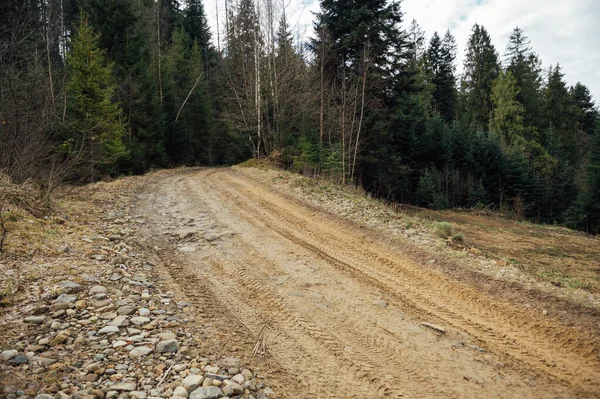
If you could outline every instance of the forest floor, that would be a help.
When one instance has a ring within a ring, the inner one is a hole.
[[[274,388],[270,397],[300,398],[595,398],[600,396],[600,296],[599,291],[600,239],[556,227],[536,225],[468,212],[437,212],[408,207],[391,207],[356,190],[276,170],[237,167],[217,169],[179,169],[102,184],[101,191],[110,193],[127,183],[130,194],[121,206],[135,223],[136,248],[153,263],[152,273],[168,295],[189,304],[179,336],[193,330],[192,350],[216,361],[225,355],[239,359]]]

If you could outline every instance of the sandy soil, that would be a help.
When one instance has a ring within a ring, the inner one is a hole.
[[[233,169],[205,169],[159,175],[138,195],[137,212],[145,215],[149,223],[143,229],[148,245],[157,247],[168,283],[196,306],[198,322],[209,325],[203,344],[208,347],[225,349],[250,358],[259,333],[267,325],[267,354],[263,369],[280,397],[351,398],[401,397],[420,398],[560,398],[600,396],[600,348],[596,314],[586,314],[584,321],[548,316],[525,307],[518,288],[498,283],[497,291],[512,290],[505,295],[495,295],[493,282],[487,278],[480,284],[475,277],[427,266],[424,259],[380,232],[363,227],[315,207],[278,193],[275,189]],[[424,322],[443,327],[444,333],[420,324]],[[537,299],[522,295],[530,303]],[[572,313],[578,308],[564,305]]]

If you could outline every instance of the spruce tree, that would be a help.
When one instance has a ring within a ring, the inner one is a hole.
[[[110,64],[107,63],[105,53],[100,49],[97,36],[88,24],[87,20],[82,17],[73,45],[72,51],[67,54],[67,61],[69,76],[67,91],[69,98],[67,103],[68,127],[62,146],[65,155],[72,157],[78,157],[86,168],[84,172],[91,180],[95,179],[99,173],[114,172],[116,163],[119,159],[128,156],[122,141],[125,131],[120,119],[120,105],[112,100],[115,87]]]
[[[433,88],[432,103],[433,112],[438,112],[446,122],[450,122],[455,119],[457,111],[457,94],[454,62],[456,57],[456,45],[452,36],[448,31],[442,39],[436,31],[431,38],[427,52],[427,66]]]
[[[475,24],[468,42],[467,52],[464,63],[464,71],[462,87],[464,91],[466,120],[478,130],[486,129],[489,123],[493,107],[491,99],[492,89],[495,80],[498,76],[500,72],[500,66],[497,53],[491,41],[491,39],[486,29],[482,26]]]

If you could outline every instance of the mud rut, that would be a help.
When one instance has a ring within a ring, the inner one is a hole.
[[[532,315],[518,304],[491,298],[464,282],[457,281],[417,263],[407,255],[386,245],[384,237],[279,195],[268,188],[229,169],[208,169],[161,178],[140,197],[138,210],[148,216],[147,234],[150,239],[181,229],[195,228],[219,233],[223,238],[210,242],[199,241],[196,252],[181,254],[171,251],[162,255],[164,269],[175,289],[182,291],[197,309],[196,321],[207,325],[206,340],[217,346],[239,350],[248,358],[261,327],[267,324],[269,356],[266,366],[271,385],[284,397],[345,398],[403,397],[418,398],[541,398],[600,397],[600,360],[597,340],[588,332],[564,325],[549,317]],[[446,335],[420,326],[419,322],[430,322],[446,327]]]

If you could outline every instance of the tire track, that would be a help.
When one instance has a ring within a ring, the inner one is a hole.
[[[404,264],[400,264],[386,255],[377,254],[355,242],[350,243],[343,235],[353,236],[345,227],[329,222],[321,223],[321,218],[313,218],[302,212],[301,208],[277,199],[275,195],[261,190],[261,196],[254,194],[255,187],[230,174],[220,173],[219,178],[221,185],[213,188],[223,191],[228,187],[232,195],[237,195],[246,199],[243,205],[249,208],[248,213],[259,215],[264,224],[296,244],[315,252],[341,270],[353,274],[358,278],[366,278],[372,283],[395,297],[406,306],[437,318],[457,328],[465,330],[477,337],[485,345],[541,372],[550,374],[566,383],[584,385],[588,391],[597,391],[600,378],[600,369],[596,349],[587,345],[583,347],[576,331],[549,325],[522,313],[515,307],[507,311],[499,304],[491,303],[473,290],[464,288],[448,280],[427,272],[416,271]],[[428,292],[435,292],[441,300],[423,294]],[[539,336],[551,337],[541,342]],[[411,295],[399,295],[400,290]]]

